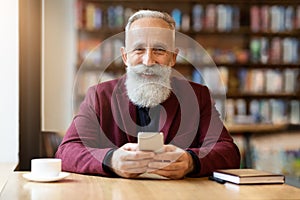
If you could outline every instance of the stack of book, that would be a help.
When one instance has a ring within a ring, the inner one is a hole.
[[[281,184],[285,182],[285,178],[284,175],[278,174],[276,174],[269,172],[253,169],[227,169],[225,170],[218,170],[214,172],[213,171],[213,175],[212,179],[222,183],[229,182],[237,184],[270,184],[281,183]]]

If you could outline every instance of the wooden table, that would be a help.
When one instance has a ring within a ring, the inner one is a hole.
[[[48,183],[40,183],[27,181],[22,176],[23,172],[14,172],[10,177],[1,194],[0,200],[15,200],[19,199],[26,200],[30,199],[33,200],[41,199],[46,200],[61,200],[59,199],[70,200],[82,199],[86,200],[90,199],[95,200],[107,199],[120,200],[126,199],[135,200],[141,200],[170,199],[174,200],[178,199],[182,200],[195,199],[228,199],[232,200],[237,199],[261,199],[265,200],[270,199],[300,199],[300,189],[295,187],[284,184],[266,185],[253,185],[249,186],[243,185],[241,186],[233,184],[220,184],[210,180],[206,177],[202,178],[189,178],[181,180],[144,180],[140,179],[136,180],[119,178],[110,178],[72,174],[65,179],[58,182]]]
[[[12,173],[16,167],[17,165],[17,163],[0,163],[0,193],[3,188],[5,184],[9,177]]]

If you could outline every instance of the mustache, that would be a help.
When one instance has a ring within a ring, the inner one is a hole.
[[[162,70],[167,68],[171,68],[168,66],[163,66],[159,64],[155,64],[150,66],[147,66],[143,64],[139,64],[134,66],[130,67],[132,66],[127,67],[127,70],[130,71],[131,71],[137,74],[141,74],[142,73],[154,75],[161,76]]]

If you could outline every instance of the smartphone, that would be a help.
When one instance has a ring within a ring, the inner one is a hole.
[[[143,151],[147,151],[160,152],[163,150],[164,140],[163,133],[161,132],[139,132],[138,135],[138,144],[139,150]]]

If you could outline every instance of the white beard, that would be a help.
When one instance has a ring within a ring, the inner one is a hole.
[[[125,84],[127,90],[127,94],[131,102],[136,105],[143,107],[153,107],[165,101],[169,96],[171,92],[171,83],[170,79],[171,71],[171,67],[166,66],[156,65],[149,67],[141,64],[133,67],[129,66],[127,68],[127,76]],[[149,78],[141,77],[142,73],[147,74],[155,75],[155,77]]]

